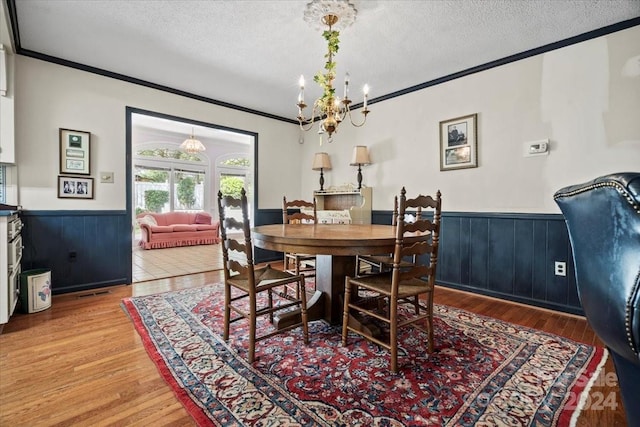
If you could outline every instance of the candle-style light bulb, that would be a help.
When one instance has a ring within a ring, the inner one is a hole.
[[[304,77],[305,76],[301,75],[299,81],[300,91],[298,99],[299,104],[304,102],[304,88],[305,82]]]
[[[348,89],[350,76],[348,72],[347,72],[345,76],[344,83],[344,98],[347,99],[348,97]]]
[[[366,83],[363,88],[364,98],[364,109],[368,108],[367,107],[367,103],[369,91],[369,87]]]

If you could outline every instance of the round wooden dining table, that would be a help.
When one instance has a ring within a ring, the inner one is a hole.
[[[324,319],[331,324],[340,324],[342,317],[342,296],[344,292],[345,275],[354,276],[356,267],[355,255],[378,255],[394,253],[396,226],[373,224],[274,224],[254,227],[252,231],[253,246],[274,251],[302,253],[316,255],[316,292],[308,303],[308,315],[310,320]],[[291,319],[281,318],[273,324],[279,323],[283,328]]]

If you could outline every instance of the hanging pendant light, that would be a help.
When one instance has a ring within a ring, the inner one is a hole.
[[[198,140],[194,138],[194,132],[192,127],[191,136],[187,139],[180,145],[180,149],[190,154],[195,154],[206,150],[205,146]]]

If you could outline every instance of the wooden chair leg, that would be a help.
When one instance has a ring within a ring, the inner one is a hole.
[[[268,298],[268,306],[271,310],[273,307],[273,293],[271,289],[269,289],[267,290]],[[273,323],[274,317],[273,312],[270,312],[269,315],[269,320],[272,325]]]
[[[303,328],[304,343],[309,344],[308,320],[307,309],[307,302],[305,286],[305,280],[303,275],[298,283],[298,290],[300,294],[301,304],[301,317]]]
[[[345,279],[344,294],[344,303],[343,316],[342,339],[342,345],[343,347],[347,346],[348,323],[349,321],[349,306],[351,291],[351,286],[349,282],[350,277],[347,276]]]
[[[230,315],[231,315],[230,311],[231,289],[229,285],[225,284],[225,297],[224,326],[223,339],[227,342],[229,338],[230,326]]]
[[[389,311],[390,319],[390,357],[391,371],[398,374],[398,364],[397,360],[398,356],[397,331],[397,298],[393,298],[389,298],[390,306],[390,313]]]
[[[248,359],[249,363],[253,363],[255,359],[256,332],[257,322],[256,310],[257,308],[256,298],[255,295],[251,295],[249,299],[250,308],[249,323],[249,354]]]
[[[434,339],[433,316],[433,291],[427,296],[427,308],[428,310],[427,325],[429,329],[428,332],[428,353],[430,354],[434,352]]]
[[[300,275],[300,270],[301,262],[299,258],[296,258],[295,273],[295,275]],[[296,294],[295,298],[297,299],[299,299],[301,298],[300,293],[300,287],[296,288]],[[305,284],[306,280],[303,274],[303,284]]]
[[[283,269],[285,271],[289,271],[290,265],[290,259],[285,252],[284,256]],[[288,295],[288,285],[285,285],[283,291],[284,296]]]
[[[434,339],[433,324],[433,320],[431,315],[427,319],[428,329],[429,327],[428,334],[428,351],[427,349],[428,354],[430,354],[434,352]]]

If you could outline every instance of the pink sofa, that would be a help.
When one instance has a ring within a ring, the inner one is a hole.
[[[208,213],[202,212],[195,213],[183,212],[175,212],[159,213],[145,212],[136,216],[142,235],[139,245],[145,249],[162,248],[219,243],[219,221],[212,222],[212,217]]]

